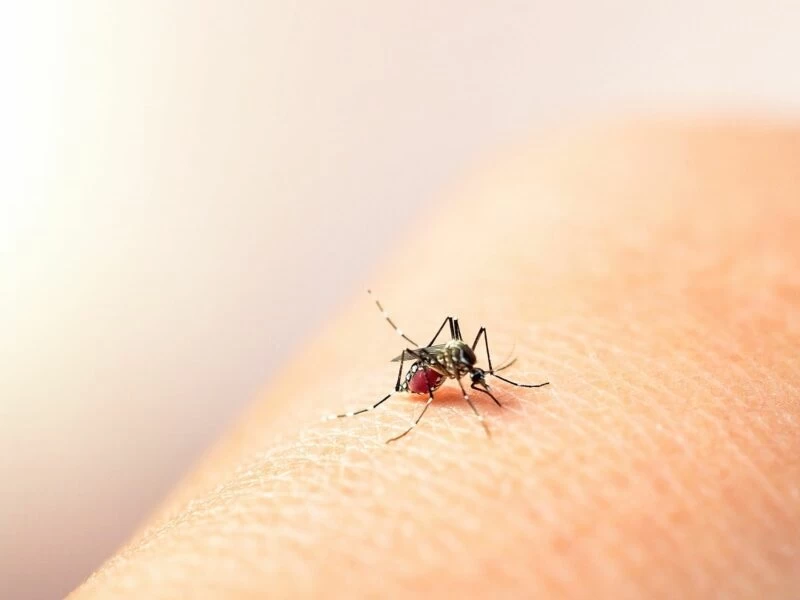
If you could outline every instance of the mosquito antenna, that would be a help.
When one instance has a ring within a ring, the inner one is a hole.
[[[513,346],[507,357],[504,361],[501,361],[501,366],[494,368],[492,372],[498,372],[506,369],[513,365],[516,362],[517,358],[512,356],[514,352],[514,346]]]
[[[381,312],[385,319],[398,335],[410,343],[415,347],[418,347],[418,344],[408,337],[404,333],[400,328],[398,328],[382,305],[380,301],[375,297],[370,289],[368,289],[367,293],[375,298],[375,303],[378,308]]]
[[[517,358],[518,357],[512,357],[512,358],[498,367],[493,370],[493,373],[504,370],[512,366],[516,362]]]

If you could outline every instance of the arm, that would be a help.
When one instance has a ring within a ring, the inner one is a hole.
[[[458,314],[471,332],[483,323],[492,331],[493,349],[500,357],[516,341],[518,360],[508,373],[515,380],[552,382],[540,391],[496,385],[504,410],[477,396],[476,403],[494,433],[489,441],[455,389],[442,387],[421,425],[399,442],[386,447],[384,440],[401,431],[421,404],[400,396],[361,416],[319,424],[319,415],[371,403],[388,392],[396,374],[387,361],[399,348],[362,296],[289,366],[236,428],[151,519],[151,523],[74,595],[74,599],[190,597],[409,597],[411,593],[521,597],[706,597],[710,594],[770,597],[800,595],[800,477],[799,448],[800,346],[800,133],[772,128],[654,126],[565,135],[507,155],[454,191],[429,230],[384,269],[393,277],[373,282],[402,325],[427,336],[444,314]],[[448,256],[448,269],[419,269],[436,247]],[[320,355],[331,358],[309,376],[303,361]],[[456,231],[467,241],[453,250],[443,242]],[[372,349],[354,362],[350,349],[358,342]]]

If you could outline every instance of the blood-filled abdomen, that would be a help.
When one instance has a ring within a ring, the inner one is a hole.
[[[444,376],[430,368],[420,367],[412,374],[408,384],[408,388],[411,393],[423,394],[427,394],[431,391],[436,390],[442,383]]]

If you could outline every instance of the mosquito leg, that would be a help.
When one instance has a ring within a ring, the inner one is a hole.
[[[371,406],[366,408],[341,414],[334,414],[325,416],[321,419],[324,421],[333,420],[339,418],[345,418],[355,416],[375,409],[392,396],[396,392],[391,392],[385,396],[377,402]]]
[[[433,346],[436,341],[446,325],[449,323],[450,325],[451,337],[454,337],[453,318],[451,317],[446,317],[436,334],[431,341],[427,346],[428,347]]]
[[[433,392],[431,389],[426,376],[426,384],[428,388],[429,398],[426,403],[422,410],[414,422],[409,428],[399,435],[389,439],[386,442],[387,444],[396,441],[400,439],[406,435],[414,429],[420,421],[423,416],[434,399]],[[428,367],[422,366],[423,370]]]
[[[457,318],[453,318],[452,320],[454,333],[453,338],[453,339],[462,340],[462,336],[458,319]]]
[[[427,409],[433,401],[433,397],[432,394],[426,403],[421,412],[413,424],[409,428],[399,435],[389,439],[386,442],[387,444],[398,440],[402,438],[413,430],[417,425],[420,421],[422,417],[425,413]]]
[[[487,358],[487,362],[489,367],[489,372],[492,372],[493,370],[490,354],[488,343],[488,336],[485,327],[481,327],[473,343],[472,348],[474,352],[476,348],[482,335],[484,339]]]
[[[463,397],[469,405],[485,430],[488,437],[491,437],[491,434],[487,424],[486,423],[484,417],[480,414],[461,383],[460,379],[457,379],[458,383],[463,395]]]
[[[401,391],[401,381],[403,370],[404,361],[412,358],[419,361],[427,360],[427,355],[423,349],[410,349],[406,348],[396,360],[400,360],[400,365],[398,370],[398,374],[395,387],[395,391]]]
[[[402,352],[400,359],[400,363],[398,371],[397,379],[395,387],[395,391],[400,391],[400,383],[403,371],[404,362],[405,358],[406,352]]]
[[[386,320],[396,333],[417,348],[418,344],[408,337],[404,333],[401,329],[397,327],[390,317],[388,313],[377,298],[375,298],[375,302],[378,308]],[[372,295],[372,291],[368,289],[368,294]]]
[[[505,382],[518,387],[529,388],[537,388],[549,385],[549,382],[546,382],[538,384],[524,384],[515,382],[498,375],[490,372],[490,374],[499,379]]]

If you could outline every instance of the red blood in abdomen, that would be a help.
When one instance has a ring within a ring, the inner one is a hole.
[[[412,375],[412,376],[408,384],[409,391],[413,393],[424,394],[428,394],[429,389],[434,391],[441,384],[443,377],[441,374],[431,369],[421,368]]]

